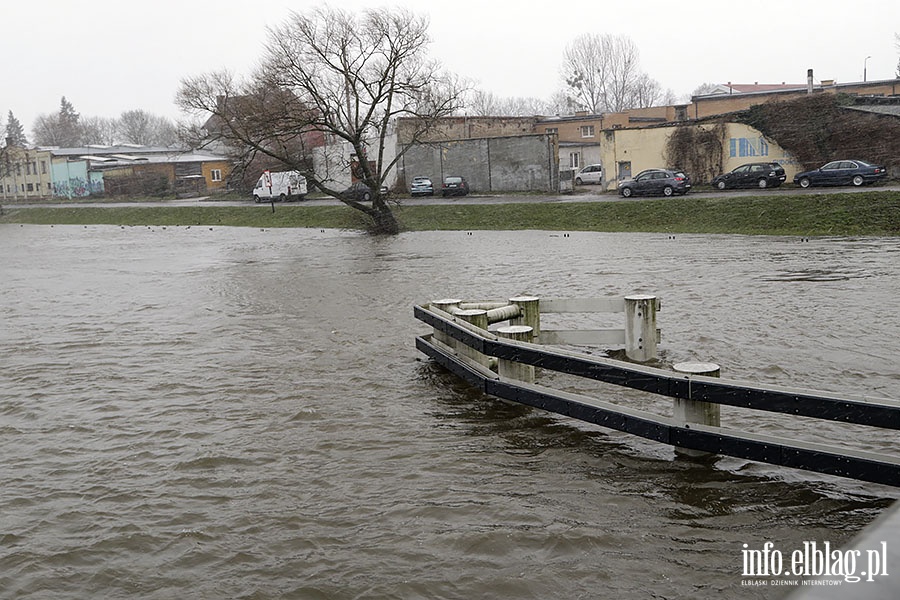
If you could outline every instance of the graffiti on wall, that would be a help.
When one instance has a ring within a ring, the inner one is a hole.
[[[89,182],[80,177],[72,177],[67,180],[57,181],[54,185],[54,196],[68,198],[89,196],[93,194],[101,194],[103,191],[103,181],[93,182]]]
[[[757,156],[764,157],[769,155],[769,145],[762,136],[757,138],[730,138],[730,157],[755,157]]]

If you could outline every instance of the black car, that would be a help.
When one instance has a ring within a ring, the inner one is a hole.
[[[442,189],[442,196],[447,197],[445,196],[457,195],[464,196],[469,193],[469,185],[464,177],[456,176],[449,176],[444,178]]]
[[[344,190],[340,194],[341,198],[367,202],[372,200],[373,195],[371,190],[366,184],[361,181],[358,181],[353,183],[350,187]],[[387,197],[389,193],[387,186],[382,185],[380,188],[380,195],[383,197]]]
[[[804,188],[811,186],[846,185],[850,184],[857,186],[881,180],[887,176],[887,171],[885,167],[860,160],[836,160],[828,163],[818,169],[799,173],[792,178],[794,183]]]
[[[658,195],[671,196],[677,194],[682,195],[687,193],[691,187],[690,178],[683,172],[679,170],[661,169],[650,169],[639,172],[633,179],[625,180],[619,183],[618,188],[619,194],[626,198],[635,195]]]
[[[779,164],[772,162],[750,163],[742,165],[729,172],[716,176],[712,181],[712,185],[720,190],[731,188],[754,187],[762,189],[770,187],[779,187],[786,179],[785,169]]]

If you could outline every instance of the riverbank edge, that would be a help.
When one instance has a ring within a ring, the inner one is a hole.
[[[405,205],[399,202],[394,209],[403,231],[526,230],[605,232],[685,233],[811,236],[900,236],[900,191],[867,191],[863,192],[807,195],[692,197],[641,199],[606,202],[577,202]],[[150,207],[137,203],[133,206],[44,208],[23,206],[3,206],[0,223],[13,224],[149,226],[222,226],[272,228],[315,228],[366,231],[367,225],[364,215],[346,206],[311,206],[302,204],[229,206],[206,204],[194,206]]]

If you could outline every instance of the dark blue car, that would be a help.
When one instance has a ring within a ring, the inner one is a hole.
[[[884,179],[887,175],[886,167],[859,160],[837,160],[828,163],[818,169],[799,173],[792,178],[794,183],[804,188],[812,186],[849,185],[859,186]]]

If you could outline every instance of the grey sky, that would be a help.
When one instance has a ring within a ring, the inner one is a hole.
[[[868,80],[895,78],[899,55],[895,34],[900,32],[900,3],[895,0],[786,0],[764,4],[698,0],[687,0],[679,4],[655,0],[633,0],[629,3],[578,0],[556,3],[468,0],[398,0],[386,3],[342,0],[340,6],[352,10],[376,6],[402,6],[431,17],[431,55],[453,72],[476,81],[479,88],[499,96],[549,98],[560,85],[559,73],[565,46],[582,33],[627,35],[638,45],[643,71],[680,97],[704,83],[804,83],[808,67],[814,69],[816,80],[861,81],[866,66]],[[242,74],[249,73],[262,54],[268,26],[280,24],[292,10],[302,12],[323,2],[262,0],[252,2],[193,0],[156,0],[152,2],[45,0],[39,3],[11,2],[3,4],[4,87],[0,99],[0,118],[11,109],[29,133],[36,116],[56,111],[64,94],[82,115],[116,117],[123,111],[139,108],[174,119],[181,116],[172,102],[181,78],[223,68]]]

